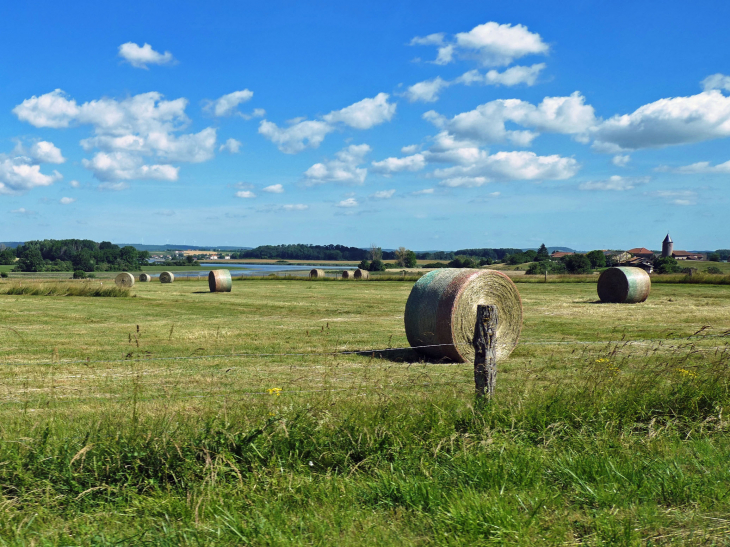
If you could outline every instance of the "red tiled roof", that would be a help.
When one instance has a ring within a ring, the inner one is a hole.
[[[565,256],[573,255],[575,253],[570,252],[566,252],[554,251],[551,256],[553,258],[561,258]]]
[[[626,251],[628,252],[635,255],[640,254],[652,254],[654,253],[650,250],[645,248],[636,248]]]

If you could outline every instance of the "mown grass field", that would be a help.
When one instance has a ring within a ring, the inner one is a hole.
[[[451,544],[720,545],[730,543],[730,442],[727,417],[730,358],[725,334],[730,330],[730,285],[656,284],[647,303],[631,306],[597,304],[594,284],[520,283],[525,317],[521,343],[509,359],[499,363],[498,396],[489,404],[474,402],[472,365],[422,361],[412,350],[342,354],[335,352],[407,347],[402,317],[411,282],[234,281],[233,293],[209,294],[206,282],[137,283],[128,297],[0,295],[0,545],[282,545]]]

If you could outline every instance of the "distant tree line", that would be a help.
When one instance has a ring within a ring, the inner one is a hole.
[[[0,264],[15,264],[15,271],[26,272],[65,271],[81,271],[85,272],[104,271],[139,271],[142,265],[147,264],[150,255],[148,251],[139,251],[131,246],[120,247],[109,242],[98,243],[90,240],[69,239],[61,240],[28,241],[14,249],[6,249],[0,252]]]
[[[257,247],[253,249],[234,252],[230,255],[232,259],[259,259],[308,260],[357,261],[369,259],[369,250],[341,245],[318,245],[292,244],[290,245],[266,245]],[[394,259],[394,253],[385,253],[385,259]]]

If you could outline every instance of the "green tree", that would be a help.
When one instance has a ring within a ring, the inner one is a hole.
[[[720,254],[716,252],[715,252],[708,255],[708,261],[719,262],[721,261]]]
[[[563,257],[563,262],[567,271],[574,274],[585,273],[591,273],[591,263],[587,256],[582,254],[574,254]]]
[[[657,273],[663,274],[674,273],[678,273],[681,269],[676,259],[672,257],[658,257],[654,259],[654,268]]]
[[[11,265],[15,263],[16,259],[16,255],[13,249],[7,248],[0,252],[0,265]]]
[[[547,248],[543,242],[539,248],[536,255],[536,260],[539,261],[548,260],[550,257],[550,253],[549,253]]]
[[[368,260],[364,259],[359,263],[358,268],[362,270],[369,270],[370,266],[370,262]]]
[[[408,268],[415,268],[417,265],[417,257],[415,252],[409,250],[405,259],[405,266]]]
[[[603,251],[597,250],[593,250],[585,255],[589,260],[593,269],[605,267],[606,265],[606,259],[605,255]]]
[[[385,271],[385,264],[379,259],[375,259],[370,263],[369,267],[369,271]]]
[[[44,270],[45,262],[38,247],[34,246],[31,246],[22,253],[16,266],[16,271],[27,272],[40,272]]]
[[[378,261],[382,260],[383,254],[382,249],[374,244],[371,244],[371,246],[368,254],[371,261]]]

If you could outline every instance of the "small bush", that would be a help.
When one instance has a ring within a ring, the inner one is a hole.
[[[84,271],[82,270],[75,270],[73,273],[73,279],[85,279],[86,277],[86,275]]]
[[[715,266],[709,266],[705,271],[705,273],[712,274],[721,274],[723,273],[721,269],[719,267]]]
[[[0,277],[3,278],[8,278],[8,273],[3,271],[4,272],[0,272]]]

